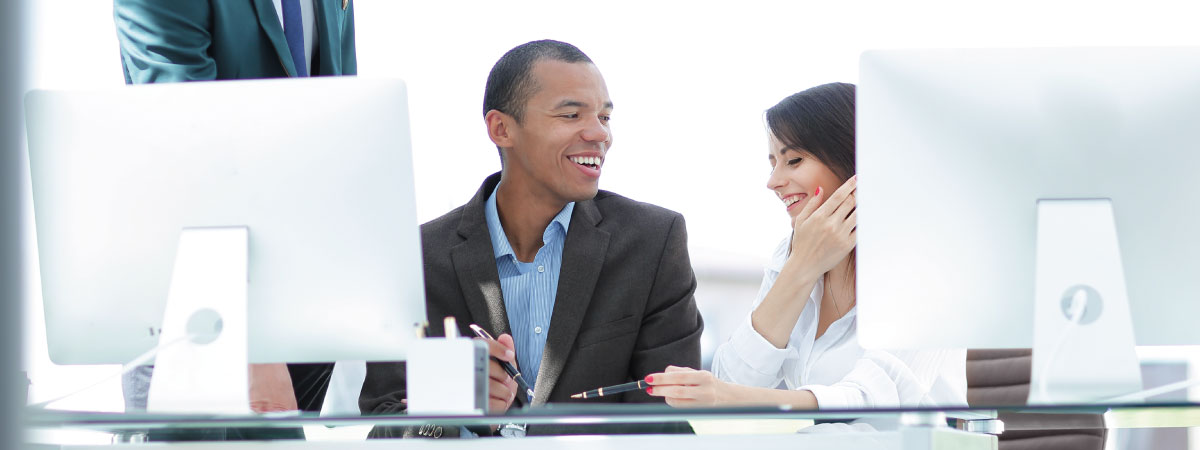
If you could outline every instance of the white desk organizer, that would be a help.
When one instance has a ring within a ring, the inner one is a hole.
[[[482,415],[487,411],[488,395],[488,350],[486,344],[480,340],[459,337],[454,319],[448,317],[445,325],[446,337],[418,339],[408,351],[407,372],[407,409],[409,414],[442,415]]]

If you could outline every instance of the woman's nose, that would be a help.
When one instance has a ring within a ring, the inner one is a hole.
[[[773,168],[768,178],[766,186],[769,190],[776,190],[786,184],[786,180],[780,175],[777,169]]]

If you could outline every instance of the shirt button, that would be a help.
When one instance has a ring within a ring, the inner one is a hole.
[[[541,273],[545,271],[545,267],[543,265],[539,265],[537,269],[539,273]]]
[[[540,334],[542,331],[542,327],[538,326],[534,328],[534,332],[537,334]]]

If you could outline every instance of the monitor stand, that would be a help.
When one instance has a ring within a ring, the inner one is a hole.
[[[247,303],[248,265],[248,227],[215,227],[211,228],[185,228],[180,235],[163,322],[147,406],[149,412],[178,413],[249,414]]]
[[[1110,199],[1045,199],[1037,201],[1037,223],[1033,365],[1029,404],[1086,404],[1140,391],[1142,385],[1116,228]]]

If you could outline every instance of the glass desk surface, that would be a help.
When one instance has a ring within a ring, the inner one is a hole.
[[[955,408],[903,408],[844,410],[793,410],[775,407],[700,408],[680,409],[662,405],[548,405],[533,409],[517,410],[501,415],[416,416],[404,414],[356,416],[321,416],[315,413],[287,413],[239,416],[200,414],[103,413],[32,409],[25,411],[25,425],[30,429],[65,428],[94,430],[114,433],[154,429],[222,428],[291,428],[315,425],[329,427],[356,426],[411,426],[434,425],[467,427],[516,423],[535,425],[590,425],[720,421],[724,423],[781,421],[847,422],[858,419],[907,423],[946,420],[963,422],[997,420],[1015,414],[1036,418],[1038,414],[1055,415],[1103,415],[1104,420],[1091,426],[1106,429],[1177,427],[1200,427],[1200,402],[1098,405],[1014,406]],[[1022,420],[1020,429],[1038,429],[1038,420]]]

